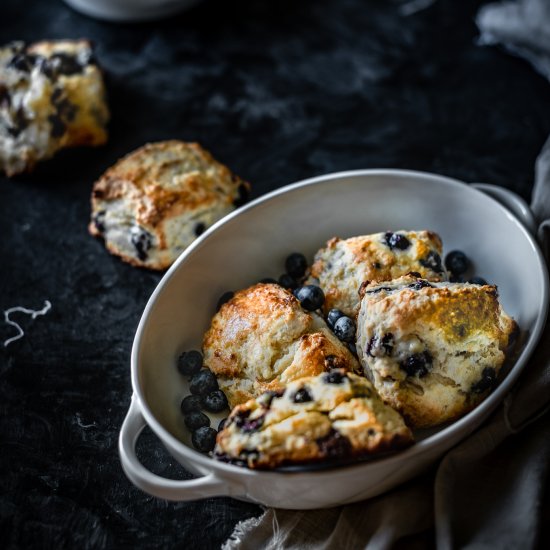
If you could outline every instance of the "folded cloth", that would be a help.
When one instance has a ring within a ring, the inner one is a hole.
[[[550,323],[547,323],[539,345],[519,381],[497,410],[480,429],[446,454],[432,471],[385,494],[359,503],[324,510],[302,511],[267,509],[262,516],[238,524],[222,550],[285,549],[307,550],[311,548],[325,550],[354,548],[381,549],[403,544],[409,547],[433,545],[435,539],[438,548],[535,548],[539,542],[545,486],[550,470]],[[485,6],[477,16],[484,43],[504,41],[511,50],[528,58],[538,70],[550,77],[550,3],[545,0],[526,0]],[[531,207],[539,225],[538,238],[546,258],[550,261],[550,137],[537,159]]]

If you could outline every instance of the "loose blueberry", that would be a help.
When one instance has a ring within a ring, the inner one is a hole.
[[[327,323],[332,330],[334,326],[334,325],[338,319],[344,316],[344,314],[341,310],[337,309],[331,309],[328,314],[327,317]]]
[[[212,451],[215,447],[217,434],[216,430],[210,427],[201,427],[192,433],[192,443],[195,448],[199,451],[205,453]]]
[[[184,415],[186,415],[194,411],[200,411],[203,405],[202,398],[197,395],[188,395],[182,400],[181,405],[181,410]]]
[[[211,412],[217,413],[222,411],[228,408],[228,402],[226,397],[222,390],[216,390],[204,396],[203,400],[205,409]]]
[[[309,311],[313,311],[322,307],[325,297],[322,289],[315,285],[306,285],[299,288],[295,291],[296,298],[300,301],[301,305],[305,310]]]
[[[216,313],[220,310],[223,305],[233,298],[235,292],[231,291],[226,291],[228,292],[223,293],[218,300],[216,307]]]
[[[286,258],[285,265],[286,272],[295,279],[299,279],[304,276],[307,268],[307,261],[304,255],[296,252],[292,253]]]
[[[346,377],[344,373],[340,371],[336,370],[335,370],[324,375],[323,378],[324,382],[332,384],[341,384],[344,380]]]
[[[400,367],[406,372],[408,376],[417,376],[421,378],[427,375],[432,364],[432,358],[430,353],[426,351],[411,355],[404,361],[400,363]]]
[[[278,284],[278,282],[277,280],[273,278],[268,277],[260,280],[259,282],[265,284]]]
[[[195,350],[190,350],[192,351],[184,352],[178,357],[177,364],[178,371],[183,375],[193,375],[199,372],[202,367],[203,363],[203,359],[202,355],[199,351]]]
[[[346,316],[343,316],[338,319],[334,325],[334,333],[341,341],[346,342],[353,342],[355,338],[356,328],[354,321],[350,318]]]
[[[476,276],[477,277],[473,277],[467,281],[469,282],[469,283],[483,286],[484,285],[488,285],[488,283],[484,278]]]
[[[218,432],[222,431],[225,427],[225,425],[227,421],[227,417],[223,419],[222,419],[219,424],[218,427]]]
[[[296,391],[296,392],[293,397],[294,404],[295,403],[303,403],[308,402],[313,400],[313,399],[307,388],[303,387]]]
[[[348,348],[353,355],[357,356],[357,348],[355,344],[356,343],[351,342],[347,344]]]
[[[216,377],[210,370],[205,368],[206,369],[202,369],[191,378],[189,384],[189,389],[192,394],[195,395],[205,396],[218,389],[218,383]]]
[[[278,282],[281,286],[289,290],[297,289],[298,285],[298,284],[295,279],[288,274],[284,273],[279,277]]]
[[[430,269],[435,272],[442,273],[443,269],[441,258],[437,252],[432,250],[428,254],[427,256],[419,261],[421,265]]]
[[[453,250],[446,255],[445,260],[445,266],[454,276],[458,276],[464,274],[468,269],[470,265],[470,262],[467,256],[462,251],[458,250]]]
[[[456,276],[452,274],[451,274],[449,278],[449,281],[453,283],[464,283],[465,281],[465,279],[461,276]]]
[[[472,385],[471,390],[473,393],[480,394],[490,389],[495,385],[496,381],[496,372],[494,368],[490,367],[483,368],[481,380]]]
[[[210,420],[208,416],[203,413],[199,411],[192,411],[184,416],[184,422],[188,429],[192,431],[196,430],[201,427],[205,427],[210,426]]]
[[[386,232],[384,237],[387,245],[391,250],[396,249],[400,250],[404,250],[408,248],[411,243],[404,235],[397,233],[390,232]]]

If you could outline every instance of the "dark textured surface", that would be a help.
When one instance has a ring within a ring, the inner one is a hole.
[[[229,499],[212,499],[194,503],[168,503],[145,495],[124,478],[117,455],[117,435],[130,400],[129,357],[132,340],[141,312],[160,275],[129,267],[111,256],[86,232],[91,184],[99,174],[123,154],[147,141],[170,138],[198,141],[253,185],[253,196],[306,177],[339,170],[374,167],[412,168],[507,186],[529,200],[535,158],[550,130],[550,87],[529,65],[494,48],[478,48],[473,17],[481,2],[444,0],[410,18],[400,16],[395,3],[355,0],[325,0],[297,2],[206,1],[182,16],[152,24],[116,26],[81,17],[56,0],[3,0],[0,24],[1,41],[88,36],[96,42],[98,58],[106,70],[112,117],[110,144],[97,150],[66,151],[30,175],[0,182],[0,310],[18,305],[40,309],[47,298],[53,307],[45,317],[14,316],[26,331],[26,337],[0,350],[0,538],[3,547],[86,548],[123,547],[219,547],[237,521],[260,513],[259,507]],[[140,439],[140,456],[149,468],[170,477],[186,476],[149,432]],[[14,328],[0,322],[0,341],[14,335]]]

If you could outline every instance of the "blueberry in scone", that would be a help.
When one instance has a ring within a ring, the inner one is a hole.
[[[254,468],[274,468],[285,465],[350,459],[400,449],[413,443],[412,433],[398,413],[382,401],[368,380],[363,377],[339,369],[290,382],[283,391],[268,392],[235,408],[218,434],[214,455],[217,459]]]
[[[28,46],[22,42],[15,42],[0,48],[0,168],[9,176],[31,170],[38,161],[50,158],[60,149],[77,146],[96,146],[106,143],[108,136],[106,128],[109,116],[102,73],[94,59],[91,43],[86,40],[61,40],[39,42]]]
[[[358,290],[364,281],[379,281],[390,280],[412,271],[430,280],[447,280],[447,275],[441,261],[442,245],[440,237],[432,231],[390,231],[368,235],[352,237],[347,239],[333,238],[316,253],[309,277],[309,282],[320,285],[325,294],[324,310],[327,314],[332,309],[338,309],[351,318],[355,317],[359,304]]]
[[[234,174],[198,144],[173,140],[147,144],[126,156],[105,172],[95,184],[92,193],[92,212],[89,230],[92,235],[102,237],[108,250],[113,254],[134,265],[159,270],[167,269],[185,248],[216,221],[235,209],[249,189],[249,184]]]
[[[362,297],[357,322],[357,352],[366,373],[385,402],[401,412],[411,427],[429,427],[457,418],[469,411],[484,398],[495,384],[499,372],[510,349],[510,343],[517,331],[517,323],[502,309],[495,286],[429,281],[413,275],[406,275],[395,280],[365,285],[361,290]]]
[[[248,288],[238,291],[230,300],[223,304],[212,320],[203,340],[204,364],[216,375],[220,387],[225,393],[231,407],[255,397],[267,390],[280,390],[290,381],[301,377],[314,375],[336,368],[360,372],[360,367],[356,359],[342,342],[335,337],[319,314],[304,310],[295,296],[288,290],[276,284],[259,283]]]

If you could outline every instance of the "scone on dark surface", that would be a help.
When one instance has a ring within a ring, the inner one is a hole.
[[[409,426],[416,428],[434,426],[460,417],[480,402],[493,387],[518,329],[514,320],[505,313],[499,301],[496,287],[489,285],[482,286],[466,283],[431,282],[413,275],[408,275],[392,281],[367,285],[361,290],[362,298],[357,321],[357,352],[367,375],[384,401],[403,414]]]
[[[249,184],[234,174],[198,144],[171,140],[148,144],[130,153],[105,172],[95,184],[92,193],[92,213],[89,230],[92,235],[102,237],[108,250],[132,265],[158,270],[166,269],[172,264],[182,251],[210,226],[243,202],[249,190]]]
[[[204,364],[217,376],[220,387],[225,392],[232,407],[257,396],[267,390],[281,390],[288,382],[302,377],[315,375],[336,368],[360,372],[358,361],[345,345],[336,338],[320,315],[303,310],[293,294],[279,285],[259,283],[236,293],[233,298],[222,306],[218,313],[213,317],[211,324],[203,339]]]
[[[447,275],[441,261],[442,245],[440,237],[432,231],[390,231],[345,239],[335,237],[316,253],[310,272],[310,282],[320,285],[325,294],[324,308],[326,312],[334,308],[339,309],[349,316],[354,317],[359,305],[359,288],[366,281],[374,282],[393,279],[412,271],[417,272],[423,277],[433,280],[447,280]]]
[[[0,49],[0,168],[9,176],[31,170],[38,161],[50,158],[60,149],[78,146],[95,146],[103,144],[108,140],[107,125],[109,118],[103,75],[94,60],[91,44],[86,40],[60,40],[39,42],[28,46],[22,42],[15,42]]]
[[[284,391],[266,393],[257,398],[235,408],[230,415],[223,429],[218,435],[214,456],[218,459],[254,468],[274,468],[278,466],[340,460],[375,455],[382,452],[393,451],[410,445],[413,441],[412,433],[399,414],[390,407],[384,404],[368,380],[354,374],[337,369],[330,372],[294,381],[288,384]]]

